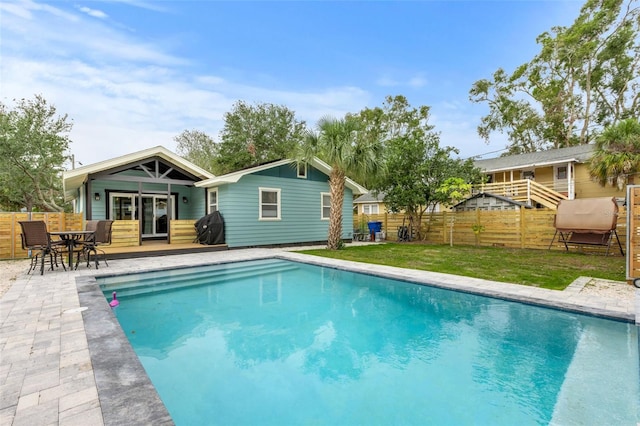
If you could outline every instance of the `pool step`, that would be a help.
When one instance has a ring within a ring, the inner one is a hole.
[[[167,275],[167,271],[162,271],[105,278],[101,282],[100,287],[105,295],[110,296],[113,291],[117,291],[119,297],[125,297],[140,294],[161,292],[181,287],[189,287],[216,284],[225,281],[250,277],[267,275],[295,270],[299,267],[294,264],[274,263],[254,265],[245,264],[223,265],[218,265],[206,267],[190,268],[172,270],[171,275]]]

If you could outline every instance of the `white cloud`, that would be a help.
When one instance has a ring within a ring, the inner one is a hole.
[[[88,7],[79,7],[79,10],[84,13],[85,13],[90,16],[101,19],[105,19],[109,16],[104,12],[96,9],[92,9]]]

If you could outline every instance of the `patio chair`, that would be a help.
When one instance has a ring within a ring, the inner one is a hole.
[[[37,253],[32,259],[28,273],[35,269],[38,264],[38,258],[40,258],[40,266],[41,276],[44,272],[45,257],[48,255],[50,260],[51,270],[58,266],[57,258],[59,255],[62,266],[66,270],[62,256],[62,251],[58,249],[65,243],[62,241],[52,241],[48,232],[45,221],[19,221],[22,231],[21,237],[22,249]]]
[[[101,220],[97,221],[91,221],[87,222],[87,230],[93,230],[92,227],[95,226],[95,232],[92,237],[82,242],[83,246],[82,254],[86,259],[88,268],[90,265],[91,257],[92,253],[96,269],[99,269],[99,259],[101,255],[107,267],[108,264],[105,251],[99,248],[99,246],[106,246],[111,244],[112,226],[114,220]],[[78,260],[75,267],[77,268],[80,256],[78,256]]]

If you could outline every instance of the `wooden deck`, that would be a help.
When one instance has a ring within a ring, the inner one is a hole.
[[[206,245],[191,243],[169,244],[165,241],[145,241],[142,245],[138,246],[120,247],[113,247],[107,246],[101,247],[105,252],[109,259],[119,259],[145,257],[170,255],[207,252],[228,250],[227,244],[217,245]]]

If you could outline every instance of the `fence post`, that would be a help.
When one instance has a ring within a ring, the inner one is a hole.
[[[447,212],[445,211],[443,211],[443,244],[446,244],[447,242],[447,229],[446,225],[447,221]]]
[[[518,231],[520,235],[520,243],[521,249],[525,248],[526,237],[526,233],[525,218],[526,218],[525,211],[526,210],[524,207],[520,207],[520,216],[519,227]]]

